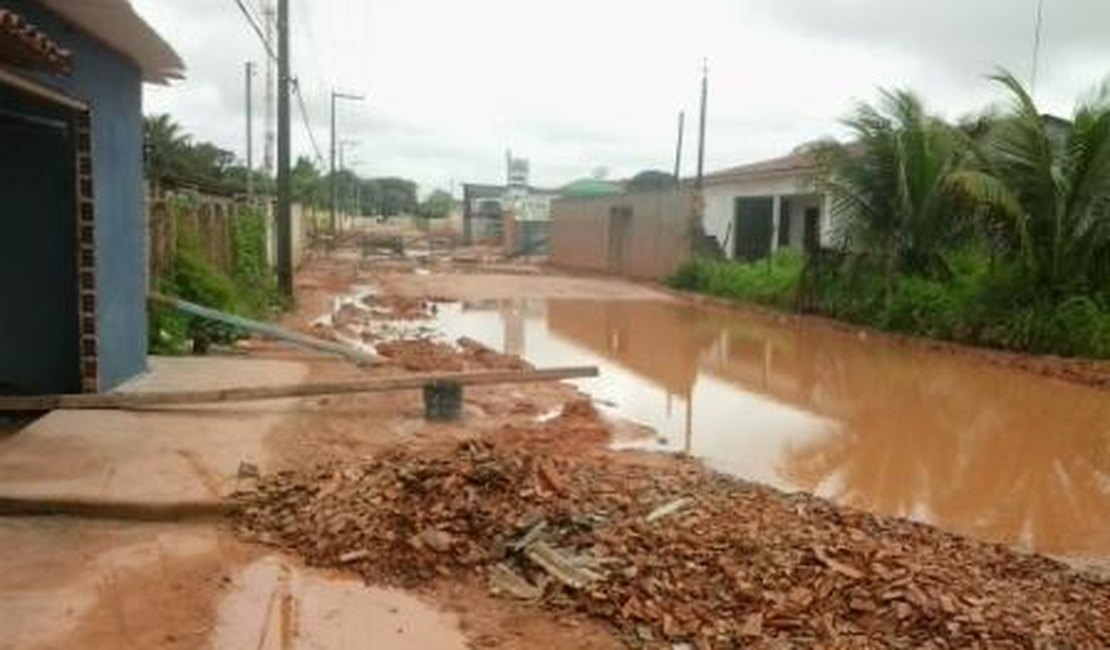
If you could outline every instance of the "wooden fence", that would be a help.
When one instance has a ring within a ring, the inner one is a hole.
[[[243,205],[230,199],[196,194],[167,194],[150,198],[147,203],[148,219],[148,277],[152,283],[172,273],[175,252],[184,238],[193,243],[196,249],[211,265],[230,275],[233,267],[233,250],[231,228],[231,219],[243,209]]]

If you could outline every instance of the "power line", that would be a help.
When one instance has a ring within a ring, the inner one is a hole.
[[[324,166],[324,159],[311,126],[311,122],[298,78],[290,78],[289,82],[297,97],[298,106],[302,117],[303,125],[308,136],[318,165]],[[257,17],[252,12],[244,0],[235,0],[236,4],[257,36],[272,61],[280,61],[276,53],[275,53],[269,40],[258,23]]]
[[[324,164],[324,160],[312,129],[302,92],[301,92],[299,80],[294,80],[293,89],[297,96],[299,108],[302,116],[303,123],[316,157],[317,163],[322,167]]]
[[[258,24],[255,18],[245,4],[243,0],[234,0],[248,22],[256,34],[269,57],[274,60],[278,60],[278,56],[274,51],[271,44]]]

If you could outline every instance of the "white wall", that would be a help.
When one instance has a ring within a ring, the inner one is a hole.
[[[821,195],[816,192],[812,180],[805,176],[776,176],[761,178],[707,183],[704,189],[705,208],[703,222],[706,234],[716,237],[728,257],[732,257],[735,250],[734,234],[735,199],[741,197],[790,196],[791,246],[801,246],[804,232],[804,212],[807,207],[818,206],[822,207],[821,224],[821,240],[823,245],[830,244],[830,227],[826,204]]]

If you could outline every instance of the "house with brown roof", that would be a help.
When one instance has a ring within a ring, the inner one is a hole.
[[[0,242],[0,392],[22,394],[105,391],[147,369],[146,231],[143,186],[142,83],[162,83],[182,75],[183,63],[170,46],[123,0],[0,0],[0,222],[5,227]]]
[[[703,223],[706,234],[714,239],[728,258],[752,260],[763,258],[783,248],[804,248],[808,239],[823,246],[832,243],[829,202],[816,186],[817,160],[813,153],[803,150],[784,157],[741,165],[709,174],[704,179],[703,190],[704,210]]]

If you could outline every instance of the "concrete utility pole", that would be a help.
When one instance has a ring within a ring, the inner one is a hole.
[[[1042,43],[1042,34],[1044,14],[1044,0],[1038,0],[1033,49],[1032,59],[1032,65],[1030,85],[1030,95],[1035,97],[1038,77],[1039,65]]]
[[[245,92],[246,114],[246,170],[247,174],[246,183],[247,198],[248,204],[253,206],[254,202],[253,155],[253,120],[252,97],[252,78],[254,74],[254,63],[248,60],[245,64]]]
[[[330,225],[332,233],[336,233],[337,223],[337,197],[336,164],[337,149],[338,145],[336,127],[336,103],[338,99],[345,99],[355,101],[362,101],[364,97],[359,95],[344,93],[333,90],[331,94],[331,131],[330,154]]]
[[[273,57],[266,57],[265,89],[264,96],[265,105],[264,122],[265,133],[264,137],[263,168],[269,178],[274,173],[274,157],[275,135],[274,129],[275,83],[275,62]],[[263,6],[262,10],[265,24],[266,43],[274,43],[275,15],[272,0],[262,0]]]
[[[678,119],[678,129],[676,151],[674,167],[674,175],[676,184],[681,184],[681,162],[684,134],[685,111],[680,111]]]
[[[278,91],[277,114],[278,121],[277,144],[277,252],[278,284],[281,294],[289,299],[293,299],[293,288],[290,165],[290,84],[289,19],[288,0],[278,0],[277,28],[278,32]]]
[[[700,191],[703,186],[705,143],[708,83],[708,69],[707,62],[703,60],[703,73],[701,91],[699,134],[697,166],[696,183],[696,188]]]

